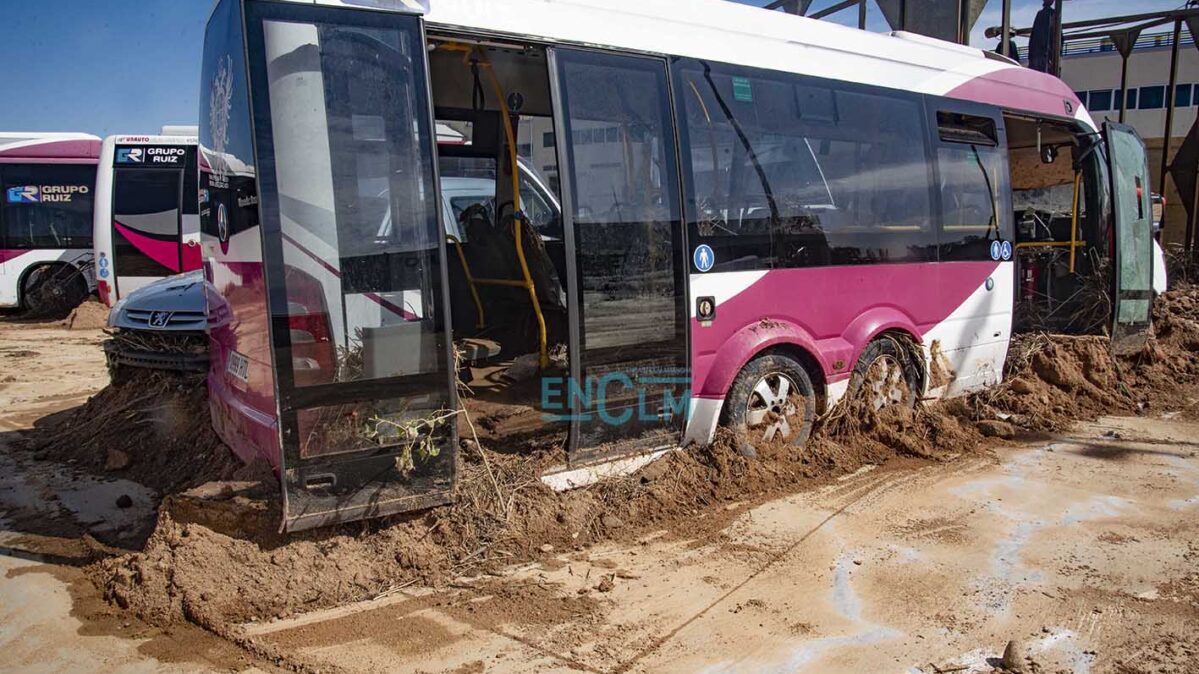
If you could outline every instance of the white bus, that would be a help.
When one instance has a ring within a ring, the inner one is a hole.
[[[133,291],[161,278],[201,268],[197,184],[196,136],[190,135],[120,135],[107,137],[103,143],[97,172],[94,223],[95,271],[98,295],[103,302],[110,306]]]
[[[0,308],[23,308],[35,314],[51,313],[70,309],[90,292],[94,284],[91,270],[93,205],[96,169],[101,143],[98,137],[81,133],[18,133],[0,132],[0,187],[5,195],[0,210]]]
[[[459,377],[471,375],[472,397],[513,411],[539,409],[541,425],[505,435],[505,444],[533,434],[560,459],[542,480],[560,489],[631,469],[674,447],[711,442],[720,424],[753,443],[804,444],[816,418],[854,390],[879,407],[958,395],[999,383],[1014,331],[1108,332],[1115,352],[1139,350],[1150,327],[1154,263],[1148,165],[1144,143],[1128,126],[1095,122],[1065,83],[995,54],[905,33],[876,34],[716,0],[307,0],[218,0],[208,21],[201,81],[200,134],[206,151],[246,168],[233,177],[214,159],[201,174],[203,243],[211,316],[209,389],[214,427],[239,456],[270,460],[283,485],[284,529],[293,530],[436,505],[453,498]],[[534,157],[557,205],[541,229],[533,198],[522,185],[520,159]],[[1080,291],[1094,274],[1109,274],[1110,302],[1090,303]],[[516,375],[532,355],[541,381],[521,387]]]

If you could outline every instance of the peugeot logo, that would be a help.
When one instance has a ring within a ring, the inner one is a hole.
[[[148,323],[151,328],[164,328],[168,325],[173,314],[173,312],[163,311],[153,311],[150,316]]]

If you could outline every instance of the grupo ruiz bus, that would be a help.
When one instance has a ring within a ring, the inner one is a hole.
[[[1116,350],[1138,349],[1150,321],[1154,255],[1145,146],[1129,127],[1095,123],[1066,84],[995,54],[905,33],[876,34],[718,0],[400,0],[307,2],[219,0],[207,23],[201,85],[201,229],[209,291],[212,411],[218,432],[242,457],[269,459],[283,483],[285,528],[296,529],[442,503],[452,494],[459,406],[476,394],[519,415],[532,408],[561,460],[542,479],[561,488],[635,468],[672,447],[711,442],[720,424],[735,430],[744,448],[775,441],[801,448],[817,416],[853,390],[877,407],[956,395],[999,383],[1013,331],[1023,326],[1107,331]],[[1098,274],[1110,279],[1113,312],[1088,318],[1072,299]],[[526,187],[531,165],[552,198]],[[458,395],[460,377],[476,392]]]
[[[194,127],[165,127],[162,135],[114,135],[104,139],[97,171],[94,222],[95,274],[98,296],[109,307],[133,291],[161,278],[201,268],[198,206],[196,137]]]
[[[25,308],[34,313],[53,312],[72,308],[92,290],[94,283],[91,267],[93,239],[92,224],[97,164],[101,143],[98,137],[80,133],[6,133],[0,133],[0,188],[3,192],[3,201],[0,205],[0,308]]]

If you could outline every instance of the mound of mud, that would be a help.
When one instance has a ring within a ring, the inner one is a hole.
[[[186,619],[220,632],[239,622],[281,617],[374,597],[413,583],[443,585],[459,576],[607,540],[632,540],[651,531],[667,529],[672,536],[698,538],[715,535],[743,509],[768,498],[819,484],[868,464],[881,464],[899,455],[940,457],[972,448],[980,435],[952,415],[934,407],[919,411],[884,411],[882,415],[864,414],[816,436],[801,450],[778,442],[758,447],[755,459],[742,455],[732,434],[722,432],[715,444],[672,453],[635,475],[568,492],[556,493],[536,479],[554,457],[546,453],[524,457],[478,449],[472,441],[464,441],[456,504],[424,513],[283,537],[263,532],[249,538],[220,526],[206,526],[187,513],[177,512],[180,500],[166,500],[156,530],[141,553],[106,560],[92,567],[93,577],[112,601],[159,625]]]
[[[898,457],[937,461],[977,450],[984,435],[1006,437],[1018,429],[1059,430],[1078,419],[1163,405],[1199,375],[1199,292],[1183,291],[1166,296],[1157,306],[1158,336],[1134,358],[1112,359],[1103,338],[1033,336],[1014,344],[1006,384],[973,396],[907,410],[893,407],[877,413],[862,401],[850,400],[827,418],[802,450],[779,444],[757,445],[755,459],[744,456],[738,439],[723,431],[714,445],[673,452],[632,476],[565,493],[552,492],[536,478],[556,457],[549,451],[524,456],[496,452],[464,439],[456,504],[418,514],[283,537],[263,530],[252,535],[237,514],[237,495],[229,497],[231,527],[197,518],[184,501],[169,497],[164,503],[156,530],[143,552],[106,559],[90,567],[91,576],[111,600],[159,626],[187,619],[224,634],[236,623],[282,617],[383,595],[416,583],[441,586],[458,577],[608,540],[633,540],[663,528],[672,536],[700,539],[716,535],[736,514],[758,502],[818,485],[868,464],[881,464]],[[278,506],[257,504],[255,513]]]
[[[109,313],[109,308],[95,298],[89,298],[72,310],[60,323],[64,328],[75,330],[100,329],[106,326]]]
[[[199,376],[182,377],[171,373],[152,370],[138,370],[124,386],[107,386],[82,405],[50,416],[37,422],[26,438],[26,446],[39,458],[58,462],[99,475],[108,474],[140,483],[161,493],[175,492],[211,481],[229,478],[242,465],[215,434],[210,424],[205,381]]]
[[[1091,420],[1103,415],[1176,408],[1188,402],[1179,392],[1192,390],[1199,374],[1199,287],[1188,287],[1169,292],[1154,302],[1154,334],[1140,352],[1130,356],[1112,357],[1107,338],[1094,336],[1028,335],[1018,337],[1010,348],[1004,384],[960,401],[947,403],[964,419],[975,421],[998,419],[1028,431],[1061,431],[1081,420]]]

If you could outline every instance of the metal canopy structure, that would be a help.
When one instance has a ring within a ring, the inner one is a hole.
[[[1179,56],[1183,25],[1187,27],[1193,42],[1199,37],[1199,8],[1194,7],[1195,0],[1191,0],[1189,8],[1063,23],[1058,28],[1058,48],[1054,50],[1054,67],[1059,73],[1061,52],[1072,41],[1109,39],[1121,58],[1121,77],[1119,122],[1124,123],[1127,114],[1128,98],[1128,62],[1139,37],[1147,29],[1173,24],[1169,78],[1166,92],[1167,110],[1163,134],[1162,157],[1159,179],[1158,194],[1166,194],[1166,174],[1172,175],[1177,189],[1187,210],[1187,217],[1184,244],[1188,251],[1194,252],[1196,228],[1195,224],[1199,208],[1199,189],[1195,188],[1199,166],[1192,151],[1178,153],[1173,164],[1169,163],[1169,151],[1175,114]],[[1188,134],[1183,148],[1192,148],[1199,140],[1199,119]],[[985,34],[989,37],[996,37],[1006,31],[1000,27],[989,27]],[[1029,27],[1012,30],[1011,34],[1017,36],[1029,36],[1033,29]]]
[[[971,30],[989,0],[875,0],[884,17],[892,30],[913,32],[959,44],[967,44]],[[848,9],[856,7],[858,11],[858,29],[866,29],[868,0],[842,0],[808,15],[814,0],[774,0],[765,5],[766,9],[779,10],[816,19],[822,19]],[[1004,26],[1010,26],[1011,0],[1001,0]],[[1006,41],[999,52],[1009,57]]]

